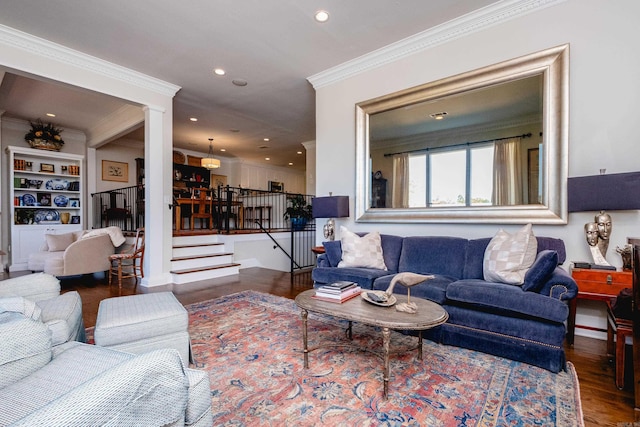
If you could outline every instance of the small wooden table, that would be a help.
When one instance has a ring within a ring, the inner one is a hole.
[[[422,360],[422,331],[445,323],[448,318],[448,314],[439,304],[416,297],[411,298],[411,302],[416,303],[418,307],[417,313],[413,314],[397,311],[394,306],[384,307],[374,305],[366,301],[359,296],[343,303],[327,302],[313,298],[316,290],[312,289],[303,292],[296,297],[295,302],[302,309],[301,313],[303,324],[304,367],[309,368],[308,353],[313,350],[308,348],[307,322],[309,312],[326,314],[349,321],[349,338],[351,338],[351,327],[353,321],[372,326],[382,327],[384,368],[383,383],[383,395],[386,400],[388,394],[390,329],[402,330],[419,330],[418,341],[418,359]],[[399,303],[406,302],[408,297],[395,294]]]
[[[609,302],[612,298],[616,297],[622,289],[632,287],[632,271],[618,271],[606,270],[573,268],[570,273],[578,286],[579,291],[577,297],[572,300],[569,305],[569,315],[567,329],[567,343],[573,346],[575,335],[575,328],[578,327],[586,329],[605,331],[594,327],[577,325],[575,323],[577,303],[578,299],[595,300],[605,302]]]

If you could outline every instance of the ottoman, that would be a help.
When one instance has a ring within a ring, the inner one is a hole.
[[[173,348],[178,350],[185,364],[188,365],[190,352],[190,340],[188,332],[188,312],[170,291],[111,298],[100,301],[94,333],[94,340],[96,345],[136,354],[163,348]]]

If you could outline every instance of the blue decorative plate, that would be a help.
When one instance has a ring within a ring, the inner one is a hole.
[[[59,207],[66,207],[68,204],[68,199],[66,196],[62,195],[59,195],[54,198],[54,204]]]
[[[43,221],[58,221],[60,220],[60,216],[58,211],[54,210],[38,210],[37,212],[36,210],[34,217],[34,222],[39,223]]]
[[[63,179],[51,179],[53,180],[48,180],[45,185],[45,188],[51,190],[67,190],[69,186],[69,182],[67,180]]]
[[[26,206],[35,206],[36,204],[36,198],[34,195],[27,193],[22,196],[23,202],[23,204]]]

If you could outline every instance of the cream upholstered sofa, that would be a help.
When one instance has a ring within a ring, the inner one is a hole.
[[[73,233],[55,234],[46,234],[44,243],[39,252],[31,253],[28,258],[28,269],[34,272],[42,271],[55,276],[69,276],[101,272],[109,270],[110,266],[109,256],[115,253],[115,247],[109,234],[89,235],[87,231],[78,231]]]

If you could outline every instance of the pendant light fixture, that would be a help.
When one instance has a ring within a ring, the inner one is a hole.
[[[212,147],[213,138],[209,138],[209,151],[207,157],[201,159],[201,166],[202,166],[208,169],[212,169],[219,168],[221,164],[220,160],[213,157],[213,145]]]

